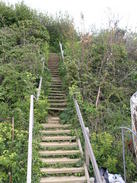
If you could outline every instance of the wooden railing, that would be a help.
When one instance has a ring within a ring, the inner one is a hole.
[[[89,132],[87,127],[86,129],[83,119],[78,103],[76,99],[73,99],[74,101],[75,106],[77,114],[81,127],[83,135],[85,142],[85,149],[86,161],[86,165],[89,166],[89,158],[90,160],[91,161],[94,173],[94,174],[96,178],[97,183],[104,183],[104,181],[101,176],[99,170],[96,160],[92,147],[90,141],[89,136]]]
[[[29,121],[29,131],[28,146],[28,153],[27,168],[27,183],[31,183],[32,173],[32,148],[33,134],[34,118],[34,100],[35,98],[38,102],[41,90],[42,82],[42,76],[40,77],[39,86],[37,90],[37,94],[36,97],[33,95],[30,96],[30,106]],[[42,73],[44,70],[44,61],[42,57],[43,64]]]

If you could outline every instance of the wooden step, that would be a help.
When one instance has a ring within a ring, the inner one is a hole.
[[[74,168],[76,167],[70,168],[72,167],[68,168],[70,167],[66,168],[68,167],[65,167],[61,168],[42,168],[40,169],[41,173],[50,174],[67,174],[80,173],[84,172],[84,168],[82,167]]]
[[[51,85],[58,85],[62,86],[62,82],[60,81],[55,80],[53,81],[52,79]]]
[[[55,76],[56,77],[52,76],[51,80],[54,81],[61,81],[61,79],[60,78]]]
[[[65,103],[67,104],[67,100],[65,99],[48,99],[49,104],[50,103],[54,102],[52,103],[62,103],[60,102]]]
[[[54,151],[39,151],[39,154],[42,156],[49,156],[62,155],[66,155],[64,156],[69,155],[73,155],[80,154],[80,151],[78,150],[56,150]]]
[[[51,86],[56,87],[62,87],[62,83],[51,83],[50,87]]]
[[[78,146],[77,143],[78,142],[40,142],[40,146],[43,148],[54,148],[52,147],[57,148],[62,148],[60,147],[67,148],[74,148]]]
[[[80,177],[72,176],[66,176],[64,177],[48,177],[42,178],[40,179],[40,183],[85,183],[86,181],[86,177],[84,176]]]
[[[61,102],[63,103],[50,103],[50,107],[56,107],[54,108],[59,107],[63,107],[63,108],[67,106],[67,103],[63,102],[65,103]]]
[[[49,96],[53,96],[51,95],[58,96],[65,96],[65,94],[63,93],[55,93],[51,91]]]
[[[40,124],[45,128],[69,128],[70,126],[71,125],[63,124],[65,125],[58,123],[60,124],[52,124],[46,123],[44,124]]]
[[[63,91],[59,90],[51,90],[51,93],[54,93],[57,94],[55,93],[59,94],[57,93],[61,94],[65,94]]]
[[[48,136],[43,136],[42,139],[42,141],[69,141],[77,139],[76,138],[75,136],[50,136],[46,137]]]
[[[51,74],[55,74],[59,75],[59,71],[55,70],[57,71],[51,71]]]
[[[48,134],[46,135],[53,134],[59,134],[57,135],[62,134],[70,134],[71,132],[71,130],[41,130],[40,132],[44,134]]]
[[[67,108],[61,108],[49,107],[48,110],[55,111],[63,111]]]
[[[57,72],[54,70],[50,70],[51,77],[52,76],[54,75],[60,78],[60,76],[59,72]]]
[[[49,123],[46,124],[60,124],[59,121],[50,120],[46,121]]]
[[[47,120],[51,119],[52,120],[59,121],[61,119],[58,117],[53,117],[51,116],[47,118],[49,119]]]
[[[65,99],[65,96],[60,96],[50,95],[49,94],[48,99]]]
[[[40,158],[40,159],[42,163],[51,164],[49,165],[58,164],[56,163],[61,164],[65,164],[63,165],[68,164],[74,164],[79,162],[81,160],[79,159],[74,159],[68,158],[64,157],[66,158]]]

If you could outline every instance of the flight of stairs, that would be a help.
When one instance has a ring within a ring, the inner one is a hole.
[[[43,129],[41,131],[42,136],[40,144],[40,149],[39,153],[42,164],[41,171],[42,177],[41,175],[40,183],[84,183],[89,182],[89,178],[87,169],[84,163],[79,142],[77,138],[74,133],[71,129],[71,125],[67,124],[60,124],[59,112],[65,111],[66,104],[66,100],[65,95],[61,88],[61,81],[59,77],[58,68],[58,63],[59,59],[56,55],[52,54],[49,61],[49,68],[51,72],[52,77],[51,90],[49,97],[50,106],[49,111],[49,116],[46,122],[42,124]]]
[[[59,76],[58,65],[59,61],[59,57],[55,54],[51,54],[49,61],[48,67],[50,71],[52,79],[51,83],[50,92],[49,97],[48,95],[50,106],[49,110],[54,112],[60,112],[65,110],[66,106],[66,97],[64,91],[62,89],[62,85],[61,80]]]

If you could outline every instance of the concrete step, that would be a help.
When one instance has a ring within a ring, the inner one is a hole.
[[[82,167],[74,168],[76,167],[71,168],[71,167],[66,168],[68,167],[64,167],[62,168],[42,168],[40,169],[41,173],[49,174],[53,175],[54,174],[68,174],[79,173],[83,173],[84,172],[84,168]]]
[[[85,183],[86,181],[86,177],[84,176],[80,177],[72,176],[65,176],[63,177],[48,177],[42,178],[40,179],[40,183]]]
[[[54,124],[44,123],[46,124],[42,124],[41,123],[42,127],[47,128],[70,128],[70,125],[64,124],[65,125],[59,124]]]
[[[42,141],[69,141],[77,139],[76,138],[75,136],[50,136],[46,137],[48,136],[43,136],[42,139]]]
[[[43,148],[54,148],[52,147],[57,148],[69,148],[67,149],[71,148],[74,148],[78,146],[77,142],[40,142],[40,146]]]
[[[80,154],[80,151],[78,150],[56,150],[52,151],[39,151],[39,154],[42,156],[51,156],[62,155],[66,156],[67,155],[73,155]]]
[[[65,158],[40,158],[41,162],[44,163],[51,165],[59,163],[57,164],[65,164],[63,165],[68,164],[74,164],[79,162],[80,160],[81,159],[77,159]]]
[[[49,135],[50,133],[50,135],[55,134],[57,135],[62,134],[71,134],[71,130],[41,130],[40,132],[43,134]]]

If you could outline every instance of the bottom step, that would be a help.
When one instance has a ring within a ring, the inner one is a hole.
[[[80,177],[72,176],[67,176],[65,177],[50,177],[48,178],[44,177],[46,178],[41,178],[40,183],[85,183],[86,181],[86,177],[84,176]]]

